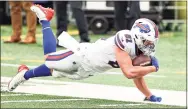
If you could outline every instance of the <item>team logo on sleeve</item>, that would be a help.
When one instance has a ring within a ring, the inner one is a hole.
[[[148,24],[144,24],[136,23],[136,26],[134,26],[139,28],[141,33],[149,33],[151,31]]]

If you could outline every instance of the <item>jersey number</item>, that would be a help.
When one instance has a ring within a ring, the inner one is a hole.
[[[112,66],[114,68],[120,68],[117,62],[118,61],[109,61],[108,64]]]
[[[132,43],[132,39],[131,36],[126,34],[126,36],[125,34],[126,39],[127,44],[128,42]]]

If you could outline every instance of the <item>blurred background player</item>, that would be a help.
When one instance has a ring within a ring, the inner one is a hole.
[[[36,16],[30,9],[30,7],[34,4],[30,1],[9,1],[9,4],[11,8],[10,10],[11,14],[11,21],[13,32],[9,40],[3,41],[6,43],[15,43],[19,42],[23,44],[27,44],[36,43],[36,36],[35,38],[36,30]],[[28,30],[25,38],[22,42],[21,40],[22,26],[22,8],[26,11],[26,15],[27,27]]]
[[[114,1],[114,6],[115,20],[114,18],[115,22],[115,26],[118,32],[120,30],[128,29],[130,30],[133,24],[136,20],[136,19],[140,18],[140,8],[139,1]]]
[[[80,41],[81,42],[90,42],[90,40],[88,34],[88,27],[85,16],[84,15],[84,11],[82,9],[82,3],[84,2],[80,1],[55,1],[55,5],[56,9],[55,8],[56,13],[57,29],[57,30],[56,36],[58,37],[63,31],[67,31],[68,21],[67,9],[67,5],[68,3],[70,4],[73,15],[75,18],[77,27],[79,31]]]

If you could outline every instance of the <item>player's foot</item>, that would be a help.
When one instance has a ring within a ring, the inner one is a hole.
[[[24,76],[25,72],[29,70],[29,68],[27,66],[23,65],[22,65],[18,68],[18,72],[16,76],[12,78],[12,79],[8,84],[8,89],[9,91],[13,91],[17,86],[27,80],[24,78]]]
[[[49,22],[52,18],[54,14],[54,10],[50,8],[45,8],[40,5],[33,5],[29,8],[34,12],[35,12],[37,16],[39,19],[39,21],[44,20],[48,20]]]

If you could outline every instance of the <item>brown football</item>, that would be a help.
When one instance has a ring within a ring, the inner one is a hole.
[[[133,67],[134,66],[147,66],[151,65],[151,58],[149,56],[143,55],[142,54],[138,56],[132,60]]]

